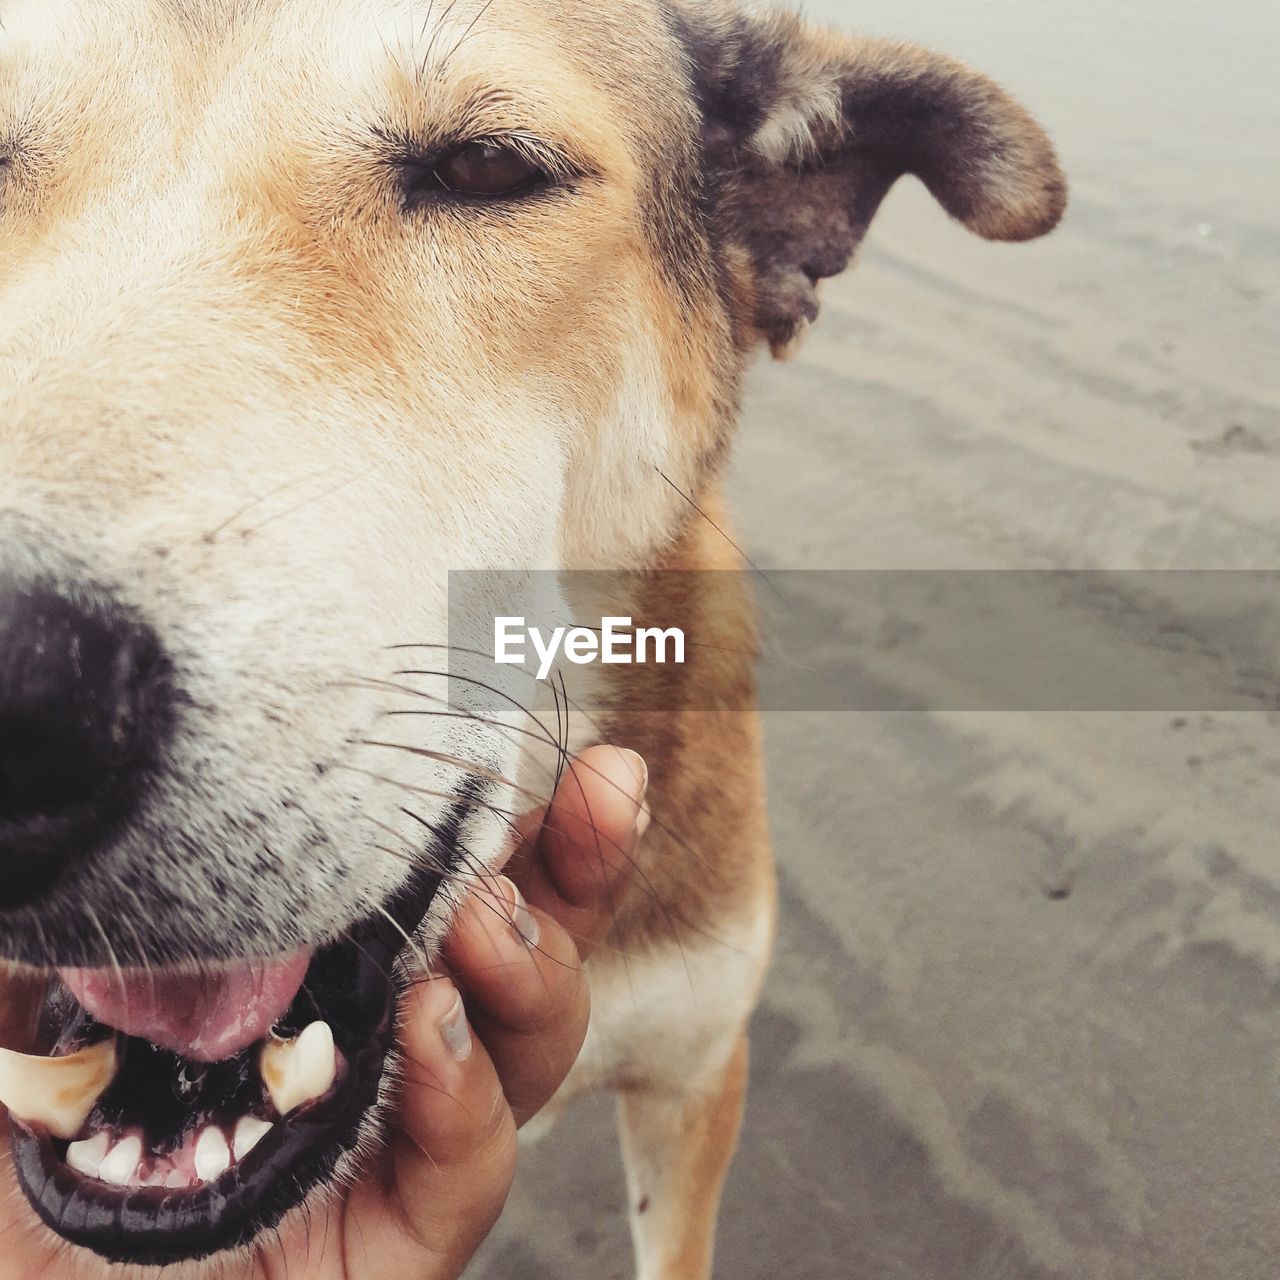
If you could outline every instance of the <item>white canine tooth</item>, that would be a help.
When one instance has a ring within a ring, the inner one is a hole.
[[[218,1127],[208,1126],[200,1135],[194,1150],[194,1165],[197,1176],[202,1182],[213,1182],[231,1166],[231,1152],[224,1134]]]
[[[138,1171],[142,1155],[142,1143],[140,1137],[133,1135],[123,1139],[114,1146],[102,1161],[97,1175],[100,1180],[117,1186],[125,1186],[138,1183]]]
[[[110,1135],[105,1131],[101,1131],[88,1139],[71,1143],[67,1150],[65,1163],[75,1171],[89,1178],[97,1178],[102,1163],[110,1147]]]
[[[273,1127],[271,1123],[253,1116],[246,1115],[239,1120],[234,1131],[232,1148],[234,1157],[237,1162],[242,1161],[245,1157]]]
[[[110,1039],[61,1057],[31,1056],[0,1048],[0,1102],[17,1118],[29,1124],[42,1125],[53,1137],[71,1139],[78,1133],[97,1101],[115,1077],[118,1065],[115,1040]]]
[[[284,1116],[304,1103],[325,1094],[331,1087],[336,1075],[336,1052],[331,1028],[323,1020],[310,1024],[296,1039],[289,1041],[270,1040],[263,1047],[260,1059],[260,1071],[270,1097],[280,1115]]]

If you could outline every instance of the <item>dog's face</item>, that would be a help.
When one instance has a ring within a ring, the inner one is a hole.
[[[384,980],[357,957],[371,950],[389,968],[401,930],[440,935],[463,867],[493,860],[506,832],[494,808],[518,807],[493,775],[513,775],[516,737],[497,725],[445,715],[443,679],[446,662],[448,569],[643,566],[669,545],[725,452],[742,363],[760,341],[785,351],[816,313],[815,283],[845,268],[888,186],[904,171],[920,174],[947,210],[984,236],[1018,239],[1047,231],[1062,210],[1062,184],[1044,136],[1012,101],[975,73],[912,50],[821,35],[788,18],[746,18],[730,7],[622,0],[6,0],[0,33],[0,942],[8,957],[63,973],[48,1014],[65,1052],[102,1039],[104,1024],[130,1036],[122,1073],[200,1060],[241,1071],[272,1024],[330,1023],[345,1067],[330,1091],[300,1108],[309,1130],[243,1099],[275,1127],[241,1166],[161,1195],[69,1170],[67,1141],[128,1120],[155,1132],[128,1184],[148,1180],[209,1115],[133,1116],[122,1074],[86,1119],[18,1125],[19,1167],[28,1190],[56,1186],[67,1236],[115,1257],[187,1258],[245,1241],[329,1173],[375,1097],[389,1028]],[[164,1004],[190,995],[178,965],[219,966],[195,1030]],[[233,997],[261,1009],[237,1035],[223,1006]]]

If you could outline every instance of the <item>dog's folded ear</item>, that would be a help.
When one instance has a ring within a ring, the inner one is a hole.
[[[843,36],[812,26],[793,14],[746,11],[720,0],[684,0],[672,9],[704,118],[703,138],[710,213],[719,241],[746,263],[750,315],[740,318],[782,356],[818,314],[816,284],[846,269],[888,189],[902,174],[916,174],[948,213],[977,234],[991,239],[1022,240],[1045,234],[1057,224],[1066,204],[1066,186],[1052,146],[1040,126],[999,85],[961,63],[908,45]]]

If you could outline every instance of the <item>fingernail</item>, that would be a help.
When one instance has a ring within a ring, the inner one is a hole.
[[[463,1062],[471,1056],[473,1044],[463,1001],[460,995],[456,995],[452,1008],[438,1024],[442,1038],[451,1056],[458,1062]]]
[[[649,783],[649,772],[646,760],[638,753],[633,750],[624,748],[620,751],[627,760],[640,787],[640,797],[642,801],[647,793]]]
[[[526,945],[531,948],[536,947],[540,937],[540,928],[537,921],[514,882],[505,876],[498,879],[511,909],[510,919],[514,929]]]
[[[623,748],[620,753],[626,758],[640,788],[638,797],[639,807],[633,825],[633,840],[638,841],[649,829],[652,816],[646,801],[649,784],[649,772],[646,760],[634,750]]]

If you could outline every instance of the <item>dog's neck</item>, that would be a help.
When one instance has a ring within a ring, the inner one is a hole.
[[[750,569],[734,542],[735,535],[718,482],[695,495],[699,509],[649,573],[638,577],[632,608],[638,625],[682,628],[687,638],[685,664],[622,668],[628,683],[623,707],[598,719],[604,740],[637,750],[650,762],[650,801],[654,822],[637,855],[637,871],[619,898],[613,940],[619,954],[628,954],[641,938],[650,947],[663,938],[687,943],[689,931],[714,930],[716,921],[733,919],[762,888],[750,881],[759,868],[741,866],[733,851],[753,849],[765,823],[763,778],[759,776],[760,730],[755,694],[756,623]],[[708,795],[722,796],[724,803],[708,806]]]

